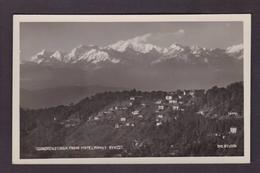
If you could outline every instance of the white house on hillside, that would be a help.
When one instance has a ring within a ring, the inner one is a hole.
[[[135,97],[130,97],[130,100],[133,101],[135,100]]]
[[[236,134],[237,132],[237,127],[230,127],[230,133],[232,134]]]
[[[170,99],[171,101],[173,97],[169,95],[164,98],[169,101]]]
[[[162,102],[162,100],[158,100],[154,103],[157,104],[161,104]]]
[[[156,122],[156,126],[161,126],[162,124],[162,122]]]
[[[119,128],[120,127],[119,124],[116,123],[115,126],[115,128]]]
[[[139,114],[138,117],[139,118],[143,118],[143,115]]]
[[[132,110],[132,115],[138,115],[140,112],[137,110],[133,111]]]
[[[238,113],[236,112],[228,112],[228,116],[238,116]]]
[[[159,105],[158,108],[158,110],[164,110],[164,106],[163,105]]]
[[[99,117],[95,116],[94,119],[95,120],[99,120]]]
[[[125,122],[126,120],[126,118],[124,117],[122,117],[121,116],[120,121]]]
[[[179,110],[179,106],[177,105],[173,105],[172,108],[174,110]]]
[[[156,116],[159,118],[163,118],[163,115],[161,114]]]
[[[169,100],[169,103],[172,104],[176,104],[177,102],[177,100]]]

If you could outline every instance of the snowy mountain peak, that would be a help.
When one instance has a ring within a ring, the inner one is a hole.
[[[237,53],[243,50],[243,44],[237,44],[239,45],[234,45],[227,48],[226,51],[228,53]]]
[[[66,62],[75,61],[77,59],[87,51],[89,50],[89,47],[84,45],[81,45],[77,46],[78,47],[72,49],[64,58],[65,63]]]
[[[226,49],[226,53],[230,55],[235,58],[240,60],[243,59],[243,44],[237,44],[239,45],[234,45],[229,47]]]
[[[183,46],[177,43],[174,43],[170,45],[168,49],[181,50],[185,49],[184,48]]]
[[[44,49],[42,50],[33,56],[30,60],[32,62],[34,62],[38,64],[42,62],[50,56],[51,56],[51,55],[53,52],[46,51],[46,49]]]
[[[107,46],[107,48],[113,49],[120,52],[124,52],[127,48],[130,48],[136,51],[136,52],[143,53],[147,53],[153,50],[153,49],[159,52],[163,51],[161,50],[163,49],[155,45],[151,44],[147,42],[148,38],[152,35],[149,33],[144,35],[135,37],[127,40],[122,40],[115,43]]]
[[[141,36],[138,36],[128,40],[132,41],[130,42],[137,43],[147,43],[149,37],[151,37],[151,35],[152,34],[148,33]]]
[[[46,51],[48,50],[45,49],[43,49],[34,56],[47,56],[53,52]]]
[[[211,51],[207,49],[208,48],[197,46],[199,45],[194,45],[190,47],[191,52],[195,57],[199,57],[203,55],[205,55],[209,52],[207,51]]]
[[[49,57],[51,58],[58,59],[56,60],[62,61],[63,55],[60,51],[56,50],[58,51],[56,51]]]
[[[45,55],[43,54],[47,53],[46,49],[42,49],[41,51],[36,54],[39,55]]]
[[[174,55],[184,51],[185,47],[179,44],[175,43],[171,44],[168,48],[164,48],[163,50],[163,54],[167,56],[171,55],[175,54]]]
[[[109,61],[113,63],[117,63],[121,61],[120,60],[115,58],[111,58],[107,52],[100,50],[94,49],[92,49],[88,51],[83,54],[80,58],[73,62],[75,63],[79,61],[83,61],[83,60],[87,62],[90,62],[96,64],[100,62]]]

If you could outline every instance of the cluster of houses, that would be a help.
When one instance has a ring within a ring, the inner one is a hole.
[[[105,108],[101,111],[96,114],[91,115],[88,120],[88,122],[92,123],[99,123],[103,122],[112,126],[110,128],[118,129],[125,128],[133,129],[140,127],[141,122],[150,121],[157,128],[159,128],[165,124],[170,121],[177,121],[184,113],[188,111],[188,100],[196,95],[195,94],[194,91],[182,91],[182,94],[169,93],[162,98],[158,99],[151,100],[147,100],[141,96],[133,96],[129,97],[126,101],[111,105]],[[61,125],[66,128],[71,128],[80,125],[81,121],[79,113],[74,113],[65,120],[59,121],[57,117],[53,116],[53,121]],[[228,130],[222,133],[216,132],[212,133],[208,132],[209,137],[220,140],[228,140],[231,135],[235,136],[240,130],[235,126],[230,126]],[[234,111],[228,111],[223,117],[237,118],[241,117],[238,112]],[[144,145],[144,141],[139,140],[135,139],[133,142],[132,147],[137,149],[142,147]],[[178,146],[174,146],[173,143],[170,147],[170,155],[175,156],[178,152]],[[204,110],[200,110],[196,113],[205,117],[210,113]],[[209,116],[212,118],[216,118],[220,116],[218,114],[214,114]],[[200,143],[200,139],[192,142],[194,143]],[[188,95],[189,99],[186,99]]]
[[[152,101],[151,100],[147,101],[141,96],[132,96],[128,98],[130,99],[123,104],[122,103],[115,105],[109,107],[102,111],[97,114],[90,116],[88,120],[98,122],[104,120],[109,120],[114,124],[112,124],[115,129],[118,129],[122,127],[136,127],[140,121],[144,120],[144,114],[142,114],[142,110],[145,110],[149,105],[149,108],[153,107],[152,110],[155,110],[153,114],[154,126],[161,126],[170,119],[173,120],[177,120],[178,117],[176,113],[185,111],[185,103],[188,101],[184,99],[187,96],[194,97],[195,93],[191,90],[185,90],[178,94],[176,92],[170,93],[163,98]],[[78,113],[75,113],[63,121],[61,121],[58,123],[66,128],[78,126],[80,123],[80,117]],[[227,113],[226,117],[240,117],[239,113],[232,111]],[[237,134],[237,127],[231,127],[229,134]],[[196,113],[203,116],[207,116],[207,112],[201,110]],[[57,119],[54,115],[53,120],[57,122]],[[219,117],[215,114],[210,117]],[[169,111],[173,112],[169,117]],[[136,101],[140,101],[137,103]]]
[[[117,128],[124,127],[135,127],[138,122],[142,120],[143,120],[144,116],[141,113],[141,109],[137,110],[134,110],[129,113],[131,114],[127,114],[125,111],[126,114],[121,115],[118,121],[114,124],[114,128],[119,129]]]
[[[155,101],[156,106],[157,104],[157,110],[154,112],[159,113],[156,115],[156,119],[155,124],[156,126],[160,126],[164,124],[163,123],[169,119],[169,117],[164,115],[163,112],[163,111],[167,109],[169,111],[179,112],[183,112],[185,111],[183,97],[188,94],[184,90],[183,95],[179,95],[176,97],[175,97],[172,95],[166,95],[164,99],[162,99]],[[172,118],[175,120],[179,119],[178,118],[175,114]],[[191,93],[192,95],[194,94],[192,93]]]
[[[183,98],[188,95],[194,97],[194,91],[183,91],[182,95],[177,95],[174,93],[167,95],[163,98],[153,102],[149,101],[145,101],[145,99],[141,96],[130,96],[128,102],[124,104],[120,103],[120,105],[114,105],[95,115],[89,117],[89,121],[94,121],[98,122],[106,119],[107,120],[111,119],[115,120],[113,124],[114,128],[118,129],[122,127],[134,127],[142,120],[144,120],[144,115],[142,114],[142,110],[145,110],[148,106],[154,110],[154,118],[155,126],[160,126],[169,119],[169,116],[166,116],[165,113],[167,114],[168,111],[179,112],[185,112]],[[173,115],[172,119],[177,120],[177,116]],[[137,101],[139,101],[137,105]]]
[[[94,121],[98,122],[104,120],[115,120],[113,127],[117,129],[121,127],[135,127],[138,121],[143,120],[145,116],[141,112],[149,106],[149,108],[153,107],[154,113],[154,118],[155,126],[161,126],[165,122],[169,120],[169,116],[167,113],[170,111],[174,112],[171,118],[176,121],[178,118],[175,113],[178,112],[185,112],[185,106],[184,106],[186,102],[184,98],[187,96],[194,97],[195,93],[191,90],[185,90],[178,94],[175,92],[167,94],[164,98],[148,102],[141,96],[131,96],[128,101],[124,104],[120,103],[120,104],[109,107],[95,115],[89,116],[89,121]],[[76,126],[80,124],[80,119],[79,114],[76,113],[65,120],[58,123],[67,128]],[[234,111],[228,112],[226,117],[241,117],[238,113]],[[196,113],[203,116],[207,116],[207,112],[201,110]],[[215,114],[210,117],[219,117]],[[56,117],[54,117],[54,121],[58,121]],[[235,133],[235,130],[233,130],[229,133]],[[137,99],[139,101],[137,106],[136,103]]]
[[[138,122],[138,121],[142,120],[144,116],[141,114],[139,110],[135,110],[133,111],[132,111],[130,115],[122,115],[116,123],[115,121],[114,128],[116,128],[117,129],[121,127],[135,127]]]
[[[183,91],[182,95],[177,95],[176,93],[167,95],[163,98],[155,100],[146,100],[140,96],[130,97],[126,102],[122,103],[111,105],[98,113],[89,117],[88,121],[97,123],[102,122],[109,123],[114,129],[129,128],[138,128],[141,122],[143,122],[149,119],[155,127],[159,127],[163,126],[166,122],[171,121],[177,121],[184,111],[186,107],[187,99],[185,101],[185,96],[189,96],[194,97],[194,92],[190,91]],[[71,128],[80,125],[81,121],[79,113],[75,113],[64,120],[59,122],[57,117],[53,116],[53,121],[58,123],[66,128]],[[232,125],[226,133],[219,133],[217,132],[213,133],[209,133],[208,136],[224,140],[231,135],[236,135],[238,132],[238,128]],[[231,111],[226,113],[225,117],[233,117],[237,118],[240,117],[239,113],[235,111]],[[146,117],[147,108],[152,110],[151,118],[150,119]],[[205,110],[201,110],[196,113],[203,116],[207,116],[207,112]],[[142,143],[134,142],[135,146],[138,147],[142,145]],[[210,117],[219,117],[215,114]],[[173,151],[172,154],[175,155],[177,151]]]
[[[106,122],[112,122],[115,129],[118,129],[122,127],[135,127],[137,122],[137,121],[142,120],[144,116],[141,113],[141,109],[145,108],[146,104],[142,103],[141,106],[141,108],[132,110],[133,104],[137,97],[130,97],[128,102],[123,104],[121,102],[120,105],[114,105],[108,108],[107,108],[103,111],[102,111],[95,115],[89,117],[89,121],[100,122],[104,120],[109,120]]]

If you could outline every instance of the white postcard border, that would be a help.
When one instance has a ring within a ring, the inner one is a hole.
[[[243,164],[250,163],[250,135],[251,97],[251,14],[217,14],[213,15],[207,14],[200,14],[198,15],[14,15],[13,18],[13,85],[12,108],[13,112],[12,119],[12,163],[15,164],[214,164],[212,163],[221,164]],[[20,23],[23,22],[198,22],[200,21],[210,22],[217,21],[239,21],[243,22],[244,65],[243,63],[244,77],[244,156],[206,157],[159,157],[113,158],[59,158],[37,159],[21,159],[20,156],[20,91]]]

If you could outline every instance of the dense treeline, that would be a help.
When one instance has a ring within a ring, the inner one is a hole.
[[[215,112],[213,113],[224,114],[229,111],[235,111],[242,115],[243,113],[243,86],[242,82],[237,82],[239,83],[234,83],[230,85],[225,88],[220,88],[216,87],[216,86],[208,90],[205,97],[206,97],[206,106],[214,111]]]

